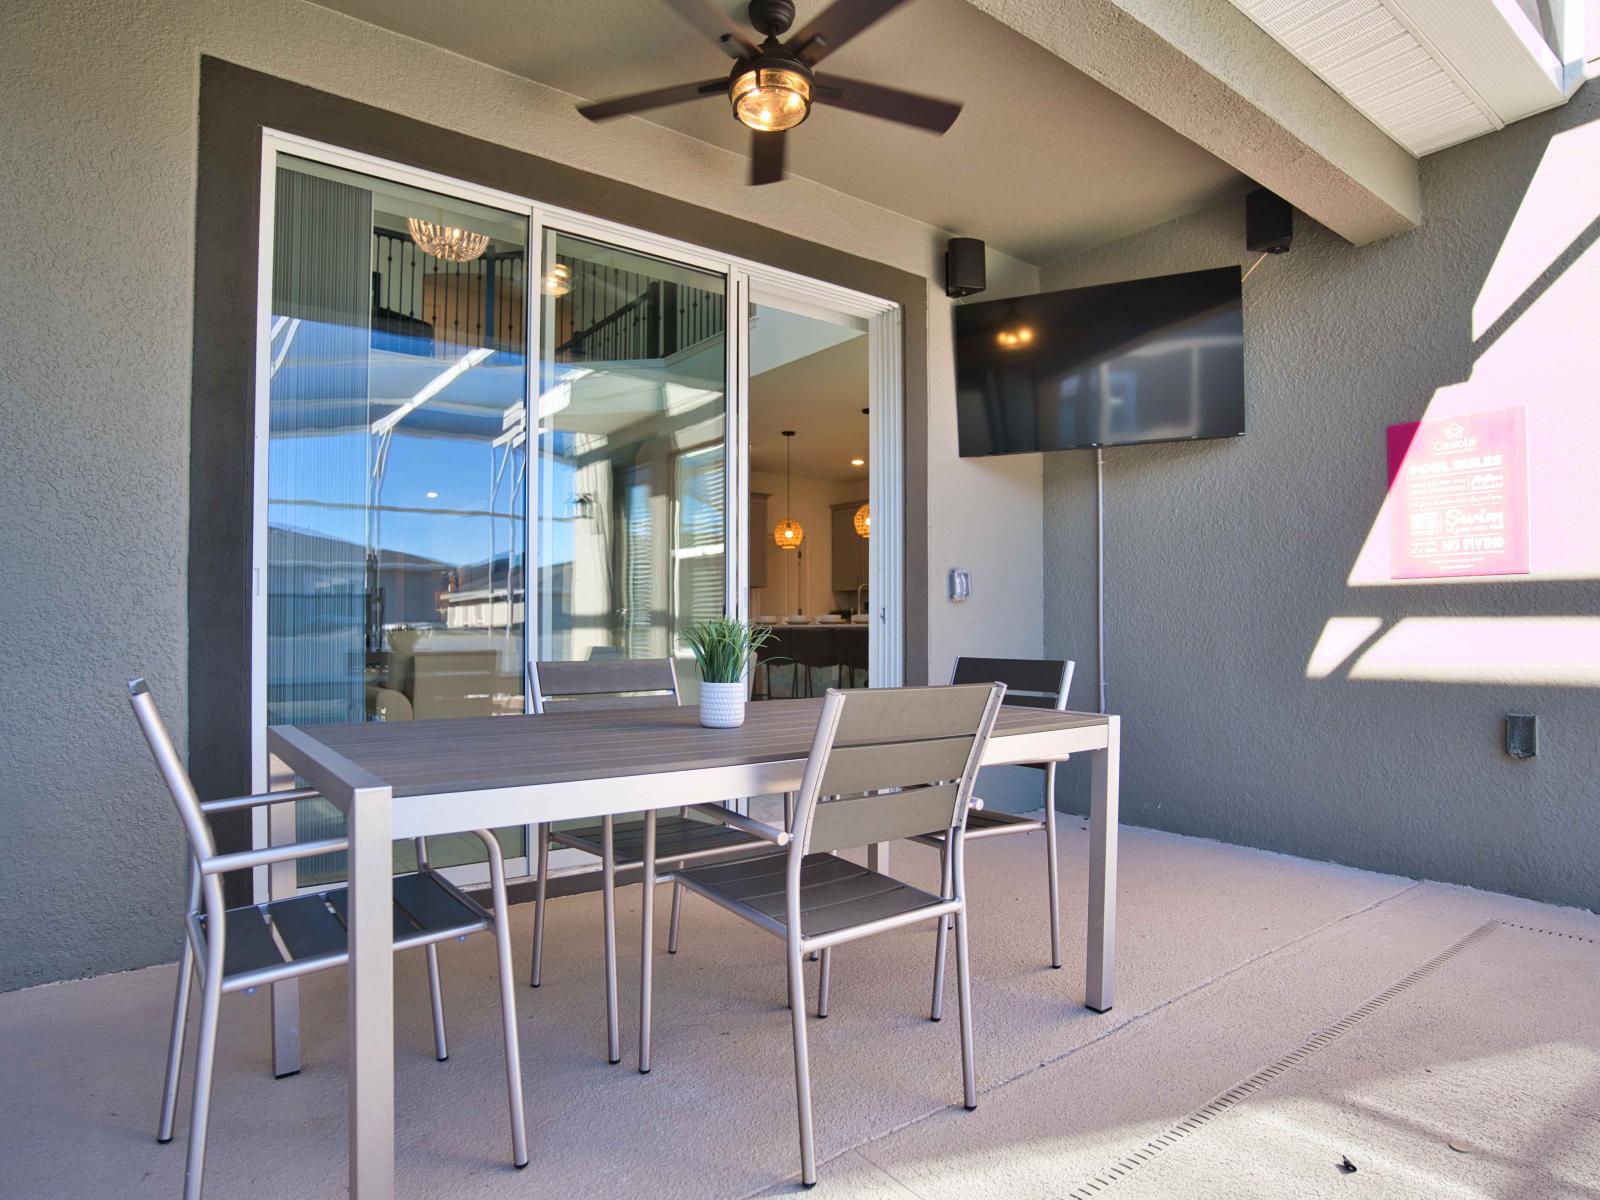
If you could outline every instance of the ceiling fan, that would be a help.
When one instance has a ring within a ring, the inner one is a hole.
[[[735,118],[753,130],[751,184],[760,185],[784,178],[785,132],[805,121],[814,103],[829,105],[943,134],[962,111],[959,104],[873,83],[817,72],[816,64],[906,0],[838,0],[785,42],[780,40],[796,19],[794,0],[751,0],[748,11],[752,27],[764,37],[758,46],[713,0],[665,0],[678,14],[710,38],[736,61],[730,75],[578,106],[578,111],[590,120],[599,121],[722,94],[730,100]]]

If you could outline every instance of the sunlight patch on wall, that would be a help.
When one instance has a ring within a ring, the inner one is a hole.
[[[1501,320],[1549,267],[1582,236],[1597,216],[1595,198],[1600,192],[1600,123],[1592,122],[1551,137],[1473,308],[1473,337],[1477,340]]]
[[[1496,584],[1600,577],[1600,522],[1593,520],[1594,463],[1600,462],[1600,337],[1596,336],[1595,313],[1600,310],[1600,121],[1552,137],[1474,305],[1473,325],[1475,357],[1468,380],[1439,388],[1415,419],[1434,421],[1516,407],[1526,409],[1530,570],[1526,575],[1491,577]],[[1346,581],[1353,587],[1408,587],[1486,582],[1484,577],[1396,581],[1391,576],[1392,495],[1386,495]],[[1382,462],[1384,430],[1372,430],[1373,464]]]
[[[1583,687],[1600,686],[1600,617],[1521,616],[1515,617],[1410,617],[1401,619],[1358,658],[1348,674],[1351,680]]]
[[[1307,679],[1323,679],[1331,675],[1382,626],[1382,619],[1377,617],[1335,617],[1328,620],[1308,661],[1305,673]]]

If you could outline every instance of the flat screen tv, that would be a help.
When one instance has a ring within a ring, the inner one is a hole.
[[[965,457],[1239,436],[1244,432],[1243,335],[1240,270],[1231,267],[956,306],[955,319],[959,453]]]

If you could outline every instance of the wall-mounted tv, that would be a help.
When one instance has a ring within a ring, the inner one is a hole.
[[[963,457],[1237,436],[1244,432],[1243,332],[1240,270],[1230,267],[957,306],[954,310],[959,448]]]

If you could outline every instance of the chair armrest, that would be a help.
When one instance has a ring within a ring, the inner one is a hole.
[[[219,874],[347,850],[349,845],[347,838],[331,838],[266,847],[261,849],[223,854],[203,860],[200,864],[201,871],[208,875]]]
[[[762,839],[780,847],[787,846],[792,838],[789,832],[742,815],[716,804],[707,803],[692,806],[696,810],[714,818],[729,827]]]
[[[255,795],[240,796],[201,802],[200,806],[202,813],[211,814],[249,809],[260,806],[311,799],[321,797],[321,792],[308,788]]]

